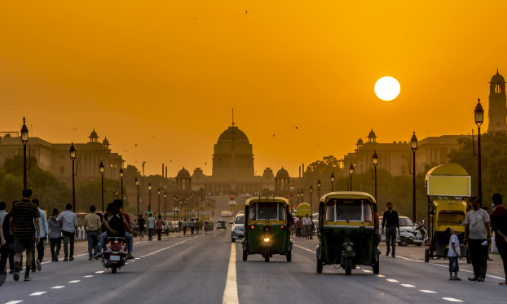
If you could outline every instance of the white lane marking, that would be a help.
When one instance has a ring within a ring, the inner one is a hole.
[[[377,277],[383,278],[386,276],[379,274],[378,273]]]
[[[224,291],[222,304],[239,304],[238,291],[237,283],[236,260],[236,248],[235,244],[231,244],[231,251],[229,263],[228,268],[226,283]]]
[[[420,290],[420,292],[431,294],[433,294],[437,293],[437,292],[429,290]]]
[[[4,304],[17,304],[23,302],[23,300],[12,300],[14,301],[10,301]]]
[[[101,274],[105,272],[106,271],[98,271],[94,273],[98,274]]]
[[[392,279],[387,279],[387,281],[391,282],[398,283],[399,281]]]
[[[293,244],[293,246],[294,246],[307,251],[313,253],[315,253],[315,251],[309,249],[302,246],[296,245],[298,244]]]
[[[372,273],[372,271],[368,270],[362,270],[363,272],[368,273]]]
[[[46,293],[47,292],[43,291],[41,292],[35,292],[29,295],[30,296],[39,296]]]
[[[408,284],[400,284],[401,286],[409,288],[414,288],[415,286]]]
[[[140,258],[135,258],[135,260],[140,260]]]
[[[461,300],[453,298],[444,297],[441,299],[447,300],[445,301],[456,302],[464,302]]]
[[[86,275],[88,276],[84,276],[84,278],[90,278],[94,276],[92,275]]]
[[[70,281],[67,283],[76,284],[74,283],[78,283],[81,281],[79,280],[72,280],[74,281]]]

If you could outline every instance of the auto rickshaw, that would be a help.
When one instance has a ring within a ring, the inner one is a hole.
[[[249,199],[245,203],[245,235],[242,241],[243,255],[243,261],[247,261],[248,255],[256,254],[260,254],[264,257],[265,262],[269,262],[270,258],[275,254],[285,255],[287,262],[291,262],[291,254],[293,243],[290,238],[288,218],[289,204],[285,198],[275,197],[258,197]]]
[[[377,227],[374,218],[374,207],[376,203],[375,199],[368,193],[347,191],[348,192],[332,192],[322,197],[319,204],[319,228],[320,233],[319,244],[316,249],[317,265],[317,273],[322,273],[323,265],[332,265],[339,264],[345,271],[346,275],[350,275],[352,270],[361,265],[372,266],[374,274],[379,274],[379,258],[378,241],[376,231]]]
[[[428,201],[428,238],[426,241],[425,262],[429,262],[430,258],[447,257],[449,240],[449,236],[445,234],[446,229],[450,227],[456,231],[460,244],[463,243],[465,228],[462,224],[466,216],[467,203],[463,199],[471,196],[471,179],[466,170],[457,164],[445,164],[433,168],[426,174],[426,182]],[[466,247],[462,245],[460,251],[462,255],[467,257],[467,263],[471,263],[469,253]]]

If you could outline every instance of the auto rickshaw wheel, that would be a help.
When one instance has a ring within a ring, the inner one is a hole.
[[[430,254],[429,249],[425,249],[425,262],[428,263],[430,258]]]
[[[247,261],[248,253],[246,250],[243,250],[243,261]]]
[[[380,274],[379,273],[379,260],[377,260],[375,264],[373,266],[373,273],[376,275]]]
[[[317,273],[322,273],[323,268],[323,264],[321,259],[317,258]]]
[[[288,251],[286,255],[287,262],[291,262],[291,251]]]
[[[352,265],[352,259],[350,258],[346,258],[344,264],[345,271],[346,275],[351,275]]]

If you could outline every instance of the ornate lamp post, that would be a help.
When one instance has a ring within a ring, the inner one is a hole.
[[[99,172],[101,173],[102,187],[102,210],[103,214],[105,214],[104,201],[104,175],[105,169],[102,159],[99,166]]]
[[[164,191],[164,215],[163,217],[165,221],[166,218],[166,207],[167,193],[168,192]]]
[[[321,193],[320,190],[321,192],[321,182],[319,178],[317,182],[318,199],[320,202],[320,198],[322,197],[320,197]]]
[[[29,138],[28,129],[25,123],[25,118],[23,118],[23,125],[21,129],[21,140],[23,144],[24,154],[23,179],[24,185],[24,189],[27,189],[27,176],[26,147],[27,143]]]
[[[148,211],[151,215],[151,187],[152,189],[151,181],[148,185],[149,195],[149,202],[148,207]]]
[[[354,167],[352,163],[351,163],[349,167],[349,191],[352,191],[352,178],[354,171]]]
[[[139,208],[140,202],[140,192],[139,187],[140,183],[138,178],[137,177],[136,175],[135,179],[135,183],[137,190],[137,215],[139,218],[140,212]]]
[[[76,210],[76,206],[75,191],[75,167],[74,163],[76,158],[76,150],[72,142],[70,149],[70,156],[72,163],[72,191],[73,207],[73,211],[75,214]]]
[[[374,174],[375,192],[375,200],[377,200],[377,170],[378,160],[378,156],[375,149],[372,159],[372,160],[374,168]]]
[[[124,188],[123,183],[124,173],[123,168],[120,168],[119,174],[121,181],[121,199],[123,202],[124,198]]]
[[[310,204],[312,212],[313,212],[313,202],[312,204],[313,198],[313,185],[311,185],[310,188]]]
[[[176,195],[175,194],[173,201],[174,213],[173,211],[174,220],[176,220],[176,215],[177,201],[178,199]],[[179,213],[178,216],[179,218]]]
[[[334,192],[335,177],[333,172],[331,175],[331,181],[332,191]]]
[[[159,187],[157,190],[158,200],[158,215],[161,215],[161,201],[160,196],[161,192]]]
[[[480,129],[482,124],[484,121],[484,111],[479,99],[478,98],[478,102],[474,111],[475,117],[475,123],[477,124],[478,128],[478,192],[481,204],[481,208],[482,206],[482,174],[481,153],[481,133]]]
[[[418,147],[418,141],[414,131],[412,138],[411,139],[411,147],[413,154],[412,161],[413,161],[412,165],[413,183],[413,222],[416,223],[416,167],[415,169],[416,163],[416,151]]]

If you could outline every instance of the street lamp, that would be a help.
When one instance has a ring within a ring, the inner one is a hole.
[[[333,191],[334,193],[334,189],[335,177],[333,172],[331,175],[332,192]]]
[[[157,190],[158,200],[158,215],[162,214],[161,213],[161,203],[160,196],[161,192],[159,187]]]
[[[140,197],[139,184],[140,184],[139,180],[136,175],[135,179],[135,183],[137,190],[137,216],[141,215],[140,214],[139,206],[140,204]]]
[[[167,193],[168,192],[164,191],[164,215],[163,217],[165,221],[166,218],[166,205]]]
[[[378,160],[378,156],[375,149],[372,159],[372,160],[374,168],[374,173],[375,191],[375,200],[377,200],[377,170]]]
[[[148,211],[151,215],[151,187],[152,189],[151,181],[148,186],[149,194],[149,202],[148,207]]]
[[[413,222],[416,223],[416,167],[415,169],[416,163],[416,158],[415,160],[416,155],[416,151],[418,147],[418,141],[414,131],[411,140],[411,148],[413,153],[412,166],[413,173],[412,171],[413,177]]]
[[[73,206],[73,210],[74,214],[76,211],[76,207],[75,190],[75,177],[74,166],[74,162],[76,158],[76,150],[72,142],[70,149],[70,156],[72,163],[72,184]]]
[[[23,169],[24,176],[23,174],[24,189],[27,189],[27,172],[26,153],[26,146],[29,138],[28,129],[25,123],[25,118],[23,118],[23,125],[21,129],[21,140],[23,144],[24,150],[24,167],[23,165],[24,171]]]
[[[477,124],[478,128],[478,191],[480,200],[481,208],[482,206],[482,174],[481,153],[481,134],[480,130],[481,126],[484,121],[484,111],[479,99],[478,98],[478,102],[474,111],[475,117],[475,123]]]
[[[176,219],[176,210],[177,206],[176,208],[178,198],[177,197],[175,194],[173,201],[174,210],[173,214],[174,218],[175,221]],[[178,219],[179,217],[179,211],[178,213]]]
[[[352,163],[351,163],[349,167],[349,190],[352,191],[352,178],[354,171],[354,167]]]
[[[320,202],[320,200],[321,183],[320,179],[318,179],[317,184],[318,198]]]
[[[121,181],[121,199],[123,202],[124,198],[124,194],[123,183],[124,173],[123,168],[120,168],[119,174]]]
[[[311,185],[310,188],[310,203],[311,209],[313,212],[313,203],[312,205],[313,197],[313,185]]]
[[[102,210],[103,214],[105,214],[104,203],[104,175],[105,169],[102,159],[99,166],[99,172],[101,173],[102,181]]]

